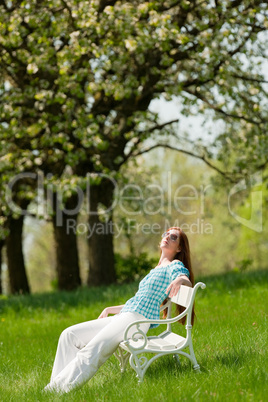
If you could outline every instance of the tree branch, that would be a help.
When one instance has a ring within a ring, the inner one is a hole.
[[[196,97],[201,100],[209,106],[210,108],[223,115],[226,117],[233,118],[239,120],[243,120],[249,123],[256,125],[258,125],[262,123],[261,121],[256,121],[254,120],[241,115],[238,115],[226,112],[220,108],[216,106],[211,103],[203,96],[198,92],[196,91],[192,91],[188,89],[185,89],[185,92],[189,93],[191,95]]]
[[[118,0],[100,0],[100,2],[98,12],[99,14],[102,13],[106,6],[113,6],[116,2]]]
[[[70,19],[70,20],[72,24],[73,29],[77,29],[77,27],[75,19],[74,19],[72,14],[72,10],[65,0],[61,0],[61,1],[66,9],[67,9]]]
[[[244,81],[256,82],[261,84],[262,83],[268,83],[268,81],[264,79],[259,79],[251,77],[250,77],[243,75],[235,74],[231,74],[232,77],[240,79]]]
[[[137,149],[137,147],[142,141],[144,137],[142,136],[144,135],[148,133],[148,134],[156,130],[160,130],[167,126],[168,125],[179,122],[179,119],[175,119],[168,122],[162,124],[158,124],[154,126],[147,130],[142,131],[138,131],[137,135],[136,140],[133,146],[128,153],[128,154],[125,155],[124,162],[133,156],[135,149]]]
[[[202,161],[211,168],[216,171],[231,183],[235,183],[238,181],[233,178],[233,174],[230,172],[225,172],[213,164],[207,159],[205,155],[200,155],[190,151],[180,148],[174,147],[170,145],[166,144],[156,144],[152,146],[145,149],[132,154],[131,157],[136,157],[144,154],[152,150],[160,147],[176,151],[181,153],[186,154]]]
[[[138,135],[141,135],[146,133],[150,133],[156,130],[160,130],[164,128],[166,126],[174,123],[178,123],[179,121],[179,119],[176,119],[169,121],[162,124],[158,124],[154,126],[147,130],[142,131],[138,131]]]

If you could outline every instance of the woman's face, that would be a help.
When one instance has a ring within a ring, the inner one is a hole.
[[[162,239],[160,244],[160,248],[162,251],[167,250],[168,250],[171,252],[173,252],[174,256],[180,251],[179,242],[179,231],[175,229],[171,229],[171,230],[167,232],[162,235]]]

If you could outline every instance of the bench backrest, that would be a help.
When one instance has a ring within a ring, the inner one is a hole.
[[[177,295],[171,298],[171,301],[176,304],[180,305],[184,307],[188,307],[190,303],[192,298],[193,288],[187,286],[181,285],[181,286]]]

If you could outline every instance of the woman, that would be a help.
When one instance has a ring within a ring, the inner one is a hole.
[[[115,351],[122,340],[125,328],[134,321],[148,319],[159,319],[160,309],[161,304],[167,296],[171,297],[176,295],[181,285],[192,286],[194,280],[191,266],[189,244],[186,234],[178,227],[172,227],[162,235],[162,240],[160,244],[161,254],[158,265],[141,281],[136,295],[127,301],[125,305],[108,307],[103,310],[98,319],[72,326],[63,331],[60,337],[52,372],[50,383],[45,387],[46,391],[68,392],[72,389],[78,387],[93,377],[98,369]],[[149,323],[145,323],[140,326],[145,334],[149,328]],[[115,315],[109,317],[110,313]],[[150,325],[153,327],[158,325]]]

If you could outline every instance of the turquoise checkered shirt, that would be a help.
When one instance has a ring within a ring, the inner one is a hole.
[[[172,261],[169,265],[155,268],[151,270],[144,279],[140,282],[138,290],[134,297],[128,300],[120,312],[137,312],[141,314],[146,318],[151,319],[160,319],[160,306],[167,296],[166,290],[170,283],[179,276],[186,275],[189,279],[189,272],[181,261]],[[150,328],[157,327],[157,324],[151,324]]]

